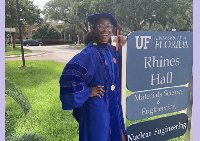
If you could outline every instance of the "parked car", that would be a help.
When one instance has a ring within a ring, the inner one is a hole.
[[[43,43],[35,40],[29,39],[31,40],[27,39],[29,40],[23,40],[24,47],[25,46],[42,46],[43,44]]]

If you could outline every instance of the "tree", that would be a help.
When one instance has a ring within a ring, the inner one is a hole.
[[[89,27],[88,23],[86,19],[87,15],[98,12],[108,12],[114,15],[117,19],[122,28],[124,34],[128,34],[132,31],[143,30],[170,30],[175,27],[178,30],[192,30],[192,0],[187,0],[189,1],[183,0],[143,0],[73,0],[75,1],[69,0],[51,0],[45,5],[43,13],[48,20],[61,20],[74,26],[78,29],[80,29],[85,33],[89,31]]]
[[[43,13],[45,16],[45,20],[52,21],[60,20],[66,22],[64,23],[68,23],[77,29],[81,29],[83,33],[87,33],[89,30],[89,26],[86,18],[89,13],[91,13],[91,11],[94,11],[92,7],[97,3],[95,0],[73,0],[75,1],[69,0],[51,0],[45,4],[44,8]]]
[[[40,18],[40,15],[41,11],[38,7],[33,4],[33,1],[27,0],[20,0],[20,14],[22,26],[22,27],[24,30],[26,26],[31,25],[35,23],[40,23],[42,22],[42,18]],[[5,26],[9,28],[14,28],[18,29],[17,15],[16,0],[6,0],[5,3]],[[12,34],[13,40],[13,47],[15,47],[15,38],[14,34]]]
[[[33,30],[32,33],[32,38],[35,39],[42,39],[46,41],[48,39],[59,39],[61,36],[61,32],[54,26],[48,23],[43,23],[39,25],[38,26],[38,27]]]
[[[192,1],[178,0],[169,0],[167,1],[163,0],[159,0],[155,2],[154,3],[154,7],[153,11],[154,19],[154,23],[156,23],[162,25],[163,30],[170,30],[174,28],[175,28],[178,30],[192,30]]]
[[[178,0],[148,0],[148,2],[145,0],[138,0],[134,1],[130,0],[122,0],[121,3],[120,10],[117,11],[117,16],[118,14],[123,27],[125,27],[126,32],[141,30],[172,30],[170,29],[175,28],[178,30],[192,30],[191,26],[192,20],[192,1]]]
[[[85,33],[86,33],[90,30],[89,29],[88,23],[86,19],[87,14],[87,10],[84,10],[90,5],[89,1],[88,3],[83,9],[79,7],[81,6],[80,5],[84,4],[77,0],[71,1],[73,0],[51,0],[45,4],[43,12],[46,21],[54,21],[59,20],[64,22],[63,34],[65,35],[69,35],[69,38],[74,39],[79,35]]]
[[[52,21],[55,20],[55,21],[58,20],[69,22],[72,20],[68,20],[71,18],[71,14],[70,16],[72,9],[71,11],[71,7],[73,2],[72,0],[51,0],[49,1],[45,4],[44,9],[42,12],[44,15],[44,20]]]
[[[35,23],[40,23],[42,22],[42,18],[40,18],[40,15],[41,11],[38,7],[33,4],[33,1],[27,0],[20,0],[19,5],[20,3],[20,15],[23,27],[25,27],[25,25],[31,25]],[[6,0],[5,3],[5,21],[6,27],[17,27],[17,16],[16,1],[14,0]]]

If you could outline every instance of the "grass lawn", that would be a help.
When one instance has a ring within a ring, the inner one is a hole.
[[[12,48],[12,43],[11,45],[7,45],[5,49],[5,54],[6,56],[15,55],[21,55],[21,45],[18,44],[17,43],[15,48]],[[33,52],[32,51],[27,49],[24,49],[24,54],[29,53]]]
[[[23,112],[19,106],[14,100],[7,96],[6,97],[6,109],[7,117],[8,121],[6,125],[6,136],[11,135],[18,136],[25,133],[34,132],[45,137],[49,141],[78,141],[78,124],[75,120],[72,115],[72,111],[68,111],[62,110],[61,105],[59,98],[59,78],[65,65],[66,64],[54,61],[33,61],[27,60],[26,63],[27,67],[18,68],[21,64],[21,61],[6,61],[6,77],[12,81],[24,91],[29,99],[33,109],[25,116]],[[147,120],[153,118],[147,118],[142,120],[132,121],[126,120],[126,125],[137,122]],[[176,139],[170,141],[185,141],[183,136]],[[130,91],[127,91],[127,95],[131,93]]]
[[[26,64],[29,67],[19,68],[17,67],[21,65],[21,61],[6,61],[6,77],[12,81],[24,91],[29,99],[29,100],[32,105],[33,110],[31,111],[25,116],[23,112],[19,106],[14,100],[7,96],[6,97],[6,110],[8,117],[9,121],[6,133],[6,135],[13,134],[11,135],[18,136],[27,132],[35,132],[45,137],[49,141],[78,141],[78,124],[72,116],[72,111],[68,111],[62,110],[61,105],[59,98],[59,78],[61,74],[63,68],[65,64],[53,61],[28,61],[27,59]]]

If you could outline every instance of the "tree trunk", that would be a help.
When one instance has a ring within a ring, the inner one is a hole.
[[[15,33],[13,32],[11,33],[12,39],[13,48],[17,47],[15,45]]]
[[[23,47],[22,34],[21,24],[20,17],[19,8],[20,10],[19,6],[19,2],[20,1],[16,0],[17,10],[18,15],[17,13],[18,21],[19,28],[20,38],[20,42],[21,46],[22,58],[23,65],[22,65],[24,68],[25,64],[24,51]]]

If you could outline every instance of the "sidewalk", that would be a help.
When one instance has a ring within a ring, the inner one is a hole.
[[[36,56],[45,54],[46,52],[38,50],[36,51],[36,50],[31,53],[24,54],[25,57]],[[5,59],[11,58],[15,58],[22,57],[22,55],[11,55],[9,56],[5,56]]]
[[[84,48],[84,46],[78,46],[60,45],[55,45],[53,46],[44,46],[38,47],[34,46],[30,47],[27,47],[27,49],[32,50],[32,53],[24,54],[25,60],[52,60],[60,62],[67,63],[67,62]],[[6,55],[5,60],[20,60],[22,57],[22,55],[13,55],[11,56],[7,56]]]

